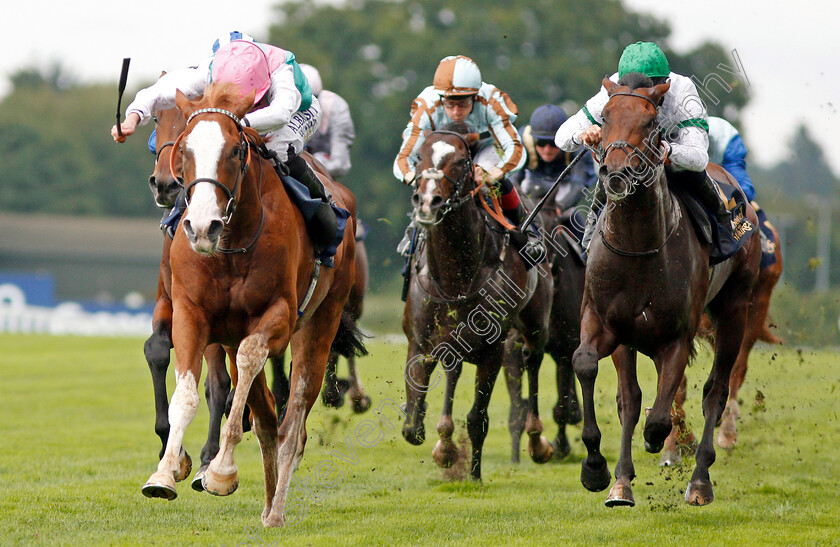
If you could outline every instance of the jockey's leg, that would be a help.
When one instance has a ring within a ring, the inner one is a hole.
[[[593,236],[596,223],[604,204],[606,203],[606,194],[600,181],[596,181],[594,192],[593,200],[587,216],[583,236],[581,240],[581,244],[584,250],[588,250],[591,240]]]
[[[528,267],[544,262],[546,258],[546,252],[539,232],[538,217],[536,217],[525,232],[520,231],[521,224],[527,217],[527,213],[514,186],[506,177],[499,182],[501,194],[500,201],[503,214],[514,224],[515,228],[510,234],[511,242],[518,252],[523,256]]]
[[[718,221],[719,225],[723,226],[731,236],[733,232],[731,212],[726,208],[726,204],[721,197],[715,183],[705,170],[700,172],[690,171],[672,171],[669,175],[669,179],[675,182],[698,198],[708,210],[712,211]]]

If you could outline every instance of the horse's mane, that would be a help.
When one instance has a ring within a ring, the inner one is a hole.
[[[206,86],[203,98],[205,103],[217,108],[225,108],[230,109],[240,104],[242,100],[237,86],[229,82],[216,82]]]
[[[617,83],[621,86],[627,86],[632,90],[640,88],[647,88],[654,87],[655,84],[651,78],[639,72],[631,72],[624,75]]]
[[[449,131],[463,135],[478,133],[476,129],[471,123],[464,121],[458,122],[451,122],[445,125],[440,128],[441,131]],[[478,147],[478,142],[474,142],[469,148],[471,154],[475,155]]]

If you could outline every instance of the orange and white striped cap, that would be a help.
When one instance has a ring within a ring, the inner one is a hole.
[[[435,72],[433,83],[434,89],[445,98],[474,95],[478,92],[482,82],[480,70],[473,60],[465,56],[448,56],[441,60]]]

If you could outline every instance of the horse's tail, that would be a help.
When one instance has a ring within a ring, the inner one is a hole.
[[[331,346],[331,350],[346,358],[353,357],[361,357],[369,354],[363,342],[364,335],[357,326],[355,322],[346,311],[343,311],[337,333]]]

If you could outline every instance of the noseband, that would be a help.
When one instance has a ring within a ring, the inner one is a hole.
[[[459,210],[468,200],[472,199],[480,187],[478,187],[474,190],[464,193],[469,181],[473,174],[473,160],[469,145],[464,137],[459,133],[453,131],[441,130],[436,130],[429,134],[435,134],[454,135],[463,143],[466,151],[466,158],[464,168],[459,179],[454,179],[444,172],[434,168],[426,170],[423,172],[432,171],[440,178],[444,178],[452,184],[455,190],[438,209],[439,213],[439,219],[433,223],[435,225],[440,224],[448,213]],[[433,178],[428,176],[420,178]]]
[[[225,194],[228,200],[222,220],[225,225],[229,223],[237,205],[236,197],[241,183],[247,170],[250,157],[250,145],[245,136],[241,120],[234,114],[226,110],[215,108],[205,108],[194,111],[187,121],[187,126],[197,115],[209,113],[222,114],[227,116],[235,122],[239,135],[239,158],[241,166],[232,190],[214,178],[205,177],[197,178],[185,186],[186,205],[189,206],[190,191],[196,184],[204,182],[210,183],[221,189]],[[170,171],[174,172],[174,153],[170,158]],[[177,145],[186,133],[182,133],[172,145]],[[182,186],[182,179],[178,179]]]

